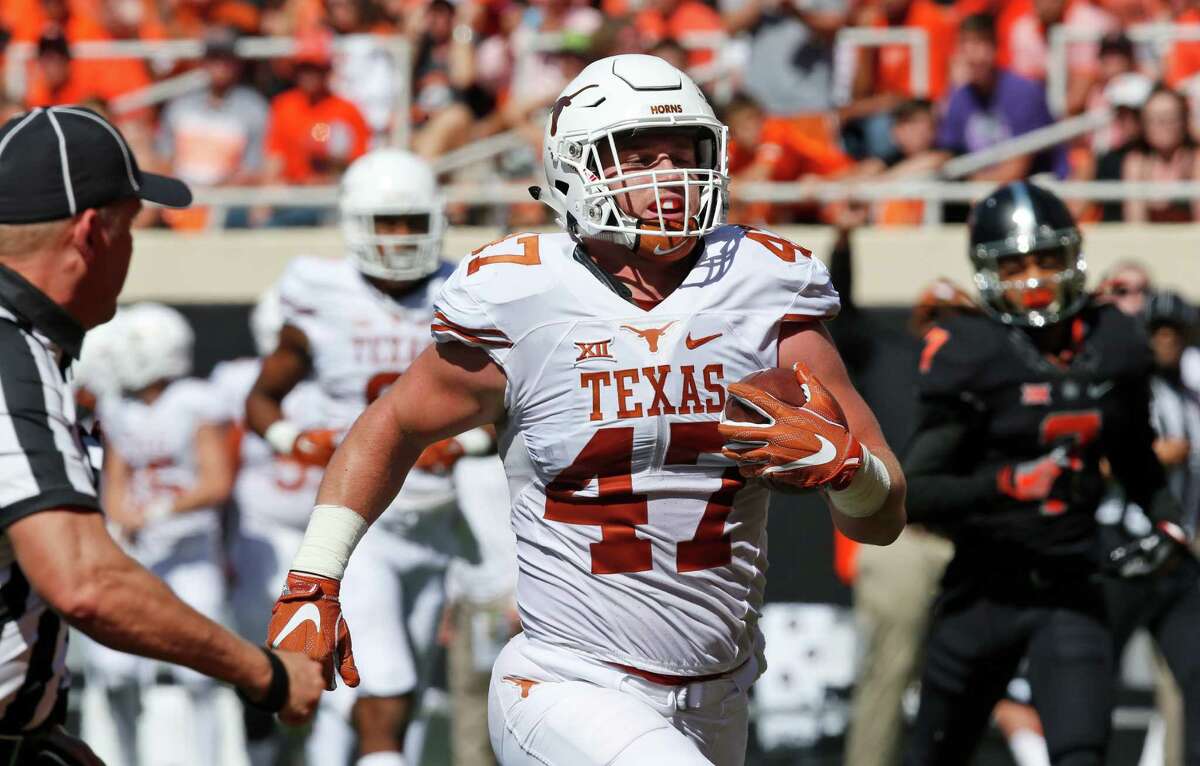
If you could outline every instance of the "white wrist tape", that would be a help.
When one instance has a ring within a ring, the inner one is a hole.
[[[302,432],[301,428],[287,420],[280,419],[270,425],[264,433],[264,439],[276,453],[285,455],[291,453],[297,440]]]
[[[882,506],[887,499],[891,486],[890,476],[884,463],[869,452],[863,444],[863,463],[846,489],[838,491],[831,490],[827,493],[832,504],[836,510],[846,516],[854,518],[865,518],[875,514]]]
[[[490,434],[484,428],[475,428],[458,435],[456,438],[466,455],[471,456],[477,456],[486,454],[491,451],[493,444],[493,440]]]
[[[351,554],[368,527],[366,520],[356,512],[344,506],[334,505],[317,505],[313,510],[301,545],[293,561],[291,569],[310,573],[336,580],[341,580]]]

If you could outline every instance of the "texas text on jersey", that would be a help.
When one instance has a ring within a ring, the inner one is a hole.
[[[507,376],[507,427],[500,444],[510,484],[520,567],[518,598],[524,630],[530,638],[646,671],[693,676],[724,672],[744,662],[755,645],[764,584],[766,489],[746,483],[731,462],[721,457],[717,424],[726,400],[725,385],[759,369],[777,365],[781,323],[834,316],[840,304],[823,265],[800,247],[766,232],[726,225],[704,237],[703,251],[684,282],[656,307],[645,312],[615,293],[566,234],[517,234],[479,249],[461,263],[437,299],[432,333],[439,342],[459,342],[484,349]]]
[[[949,492],[939,504],[937,488],[917,478],[911,491],[917,516],[946,528],[961,550],[977,550],[979,557],[959,556],[960,560],[991,560],[1000,556],[1018,566],[1047,557],[1091,558],[1094,552],[1094,512],[1106,488],[1099,464],[1105,456],[1132,496],[1147,498],[1162,484],[1161,468],[1140,458],[1144,451],[1126,449],[1129,445],[1149,442],[1147,373],[1151,362],[1145,339],[1135,322],[1110,306],[1089,306],[1070,320],[1074,348],[1066,367],[1051,362],[1034,346],[1027,331],[975,314],[949,318],[927,332],[919,364],[920,429],[948,421],[970,424],[950,469],[955,475],[976,477],[987,507],[964,516],[960,496]],[[919,464],[907,465],[910,475],[920,477],[925,472]]]

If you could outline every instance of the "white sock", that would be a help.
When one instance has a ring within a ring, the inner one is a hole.
[[[305,745],[305,752],[308,764],[347,764],[351,762],[355,745],[355,732],[344,716],[327,704],[322,704],[318,708],[312,731]]]
[[[392,751],[393,752],[377,752],[362,756],[356,761],[356,766],[407,766],[407,762],[401,753]]]
[[[1009,749],[1018,766],[1050,766],[1050,760],[1044,737],[1030,729],[1019,729],[1008,740]]]

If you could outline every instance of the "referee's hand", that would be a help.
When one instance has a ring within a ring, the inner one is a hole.
[[[285,651],[275,652],[286,669],[288,677],[288,700],[283,709],[279,711],[279,718],[285,723],[292,725],[302,724],[308,721],[315,713],[320,696],[325,687],[324,677],[320,664],[301,653]]]

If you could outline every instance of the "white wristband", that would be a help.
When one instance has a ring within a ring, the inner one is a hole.
[[[287,420],[281,419],[271,424],[264,433],[263,438],[276,453],[285,455],[291,453],[297,440],[302,432],[301,428]]]
[[[349,557],[368,528],[367,521],[359,514],[345,506],[333,505],[317,505],[313,510],[301,545],[294,558],[291,569],[314,574],[336,580],[343,577]]]
[[[458,435],[456,438],[466,455],[471,456],[477,456],[484,455],[491,451],[494,442],[490,434],[484,428],[475,428]]]
[[[838,491],[832,489],[827,493],[831,503],[837,511],[846,516],[854,518],[865,518],[873,515],[882,507],[888,496],[891,486],[890,476],[884,463],[869,452],[865,445],[862,445],[863,463],[846,489]]]

